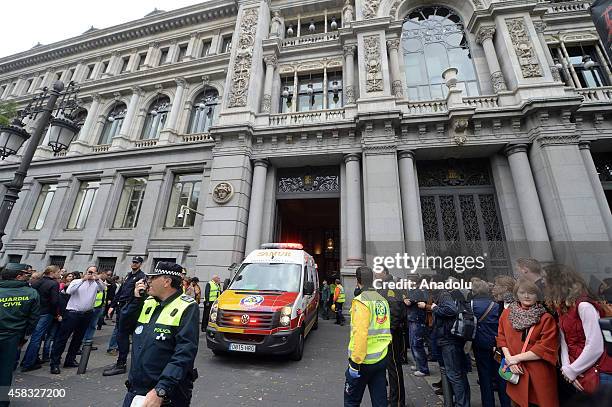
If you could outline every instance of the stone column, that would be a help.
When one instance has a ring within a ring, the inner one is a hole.
[[[178,42],[177,40],[173,40],[170,45],[166,61],[164,62],[168,63],[172,63],[176,62],[179,51],[179,47]]]
[[[128,63],[126,68],[126,72],[135,72],[137,68],[140,56],[140,52],[136,51],[134,51],[129,57]]]
[[[39,87],[39,89],[44,89],[42,88],[47,87],[51,84],[53,76],[53,70],[51,69],[44,73],[43,79],[40,84]]]
[[[395,97],[402,98],[403,96],[403,86],[402,75],[400,71],[399,53],[398,51],[401,43],[400,39],[392,39],[387,41],[387,46],[389,51],[389,55],[392,80],[392,93]]]
[[[345,104],[354,104],[356,101],[356,90],[354,86],[355,75],[354,68],[354,56],[356,49],[356,45],[346,45],[343,47],[344,53],[345,62],[344,71],[344,82]]]
[[[126,148],[130,145],[130,131],[135,117],[138,112],[140,99],[144,92],[142,88],[136,86],[132,88],[133,93],[130,100],[125,117],[121,126],[121,130],[117,136],[113,137],[110,150],[118,150]]]
[[[73,76],[71,80],[77,83],[79,83],[83,81],[86,70],[87,65],[86,65],[84,60],[79,60],[75,68],[75,70]]]
[[[76,155],[85,153],[90,150],[90,145],[92,142],[92,136],[91,132],[93,132],[98,115],[98,112],[101,98],[98,93],[92,95],[92,103],[88,110],[88,113],[84,123],[78,135],[78,138],[70,144],[67,155]]]
[[[253,181],[251,187],[251,197],[249,207],[248,223],[247,230],[245,250],[245,255],[256,249],[258,249],[261,243],[262,221],[265,196],[265,190],[268,162],[264,160],[257,160],[254,162]]]
[[[32,93],[36,91],[40,86],[41,81],[42,83],[42,79],[38,73],[37,73],[33,79],[33,81],[31,87]]]
[[[184,78],[175,78],[176,86],[176,90],[174,99],[172,103],[170,111],[164,127],[160,133],[159,143],[162,144],[173,142],[178,132],[177,125],[179,113],[183,105],[183,97],[186,86],[186,82]]]
[[[157,42],[152,42],[149,46],[145,60],[144,65],[142,65],[146,68],[153,68],[157,66],[158,66],[158,59],[159,43]]]
[[[188,61],[194,59],[195,59],[199,56],[195,53],[197,53],[198,45],[200,38],[200,33],[198,32],[194,32],[190,34],[190,39],[187,47],[186,54],[183,59],[184,61]]]
[[[103,65],[102,59],[100,58],[98,58],[95,63],[91,78],[94,80],[95,80],[99,79],[102,73]]]
[[[135,236],[139,236],[134,241],[131,251],[132,255],[139,255],[144,256],[147,252],[147,247],[153,231],[157,226],[155,213],[158,205],[166,205],[168,203],[158,199],[159,192],[162,188],[162,185],[166,174],[165,169],[165,164],[160,164],[152,167],[148,174],[147,183],[136,227],[133,230]]]
[[[421,254],[424,250],[423,242],[424,238],[421,232],[421,225],[422,220],[420,215],[419,200],[420,198],[418,188],[415,186],[418,185],[414,165],[414,155],[413,151],[408,150],[399,152],[399,174],[401,190],[401,196],[403,219],[404,238],[406,245],[406,250],[410,255],[417,256]]]
[[[271,113],[272,97],[272,93],[274,73],[277,63],[277,59],[275,55],[268,55],[264,57],[264,61],[266,65],[264,87],[264,92],[263,96],[262,101],[261,111],[265,113]]]
[[[3,92],[1,96],[0,94],[0,99],[4,99],[8,98],[12,90],[11,87],[11,82],[7,83],[6,87]]]
[[[540,43],[542,46],[546,59],[551,71],[552,75],[554,81],[558,82],[562,81],[559,71],[555,64],[549,48],[547,44],[545,39],[544,32],[546,28],[546,24],[542,21],[534,21],[534,26],[536,30]]]
[[[54,194],[42,227],[37,233],[36,243],[36,247],[33,253],[45,254],[47,244],[52,240],[59,230],[63,229],[62,219],[61,215],[67,206],[71,210],[72,208],[68,202],[66,196],[73,179],[70,175],[65,173],[57,180],[57,188]]]
[[[595,46],[596,52],[598,56],[599,61],[601,61],[601,65],[603,65],[606,72],[606,73],[608,80],[612,80],[612,74],[608,61],[606,57],[602,51],[601,45],[601,41],[600,41],[595,44]]]
[[[105,73],[103,73],[102,77],[108,77],[116,75],[119,73],[121,59],[121,55],[119,51],[114,51],[111,56],[107,70]]]
[[[362,185],[361,180],[360,157],[357,153],[346,154],[344,158],[346,164],[347,212],[347,266],[353,266],[362,265],[364,260],[362,248],[363,244],[363,229],[362,206]]]
[[[495,32],[495,26],[480,26],[476,34],[476,39],[479,44],[482,44],[489,69],[491,77],[491,81],[495,92],[506,91],[507,87],[500,67],[498,58],[492,38]]]
[[[594,194],[602,216],[604,220],[604,224],[610,240],[612,241],[612,214],[603,189],[590,151],[590,142],[584,141],[579,143],[579,149],[585,165],[589,179],[593,188]]]
[[[571,75],[574,81],[574,84],[576,88],[582,88],[582,86],[575,70],[572,63],[571,64],[570,58],[564,43],[561,39],[559,43]]]
[[[25,76],[21,75],[18,79],[11,93],[11,96],[16,97],[17,97],[23,94],[23,90],[24,86],[27,82]]]
[[[527,144],[517,144],[515,145],[509,145],[505,150],[508,160],[517,196],[518,202],[527,240],[529,243],[531,256],[541,261],[548,261],[553,259],[549,238],[541,206],[537,192],[527,153]]]

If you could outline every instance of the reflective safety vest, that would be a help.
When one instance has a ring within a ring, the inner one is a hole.
[[[154,323],[161,325],[172,326],[179,326],[183,314],[187,307],[196,302],[192,298],[185,295],[181,295],[165,306]],[[139,323],[145,324],[149,323],[152,315],[155,309],[160,304],[150,295],[145,301],[138,319]]]
[[[388,302],[381,295],[374,291],[365,291],[353,299],[358,301],[368,307],[370,314],[370,322],[368,327],[367,346],[366,355],[363,364],[373,364],[379,362],[386,356],[388,346],[391,342],[390,315],[390,310]],[[351,328],[351,335],[348,350],[348,357],[351,357],[354,346],[353,330]]]
[[[213,302],[217,299],[220,293],[221,289],[219,285],[213,280],[209,280],[210,288],[209,297],[208,301]]]
[[[105,287],[103,291],[100,291],[96,293],[95,301],[94,304],[94,308],[97,308],[103,305],[103,301],[105,297],[107,291],[107,287]]]
[[[339,288],[339,293],[338,298],[336,302],[340,303],[344,303],[345,301],[345,294],[344,287],[341,285],[336,286]]]

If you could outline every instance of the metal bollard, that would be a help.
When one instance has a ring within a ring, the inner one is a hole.
[[[92,340],[88,340],[83,342],[82,351],[80,362],[78,367],[77,374],[82,374],[86,373],[87,367],[88,362],[93,342]]]

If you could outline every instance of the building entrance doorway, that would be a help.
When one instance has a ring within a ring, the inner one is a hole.
[[[340,209],[339,168],[334,166],[282,168],[277,171],[275,240],[279,242],[290,242],[301,243],[306,251],[314,257],[318,268],[319,280],[336,278],[340,276]]]

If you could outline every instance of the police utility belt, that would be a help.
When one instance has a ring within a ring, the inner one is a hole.
[[[135,389],[129,380],[125,380],[125,385],[128,391],[137,395],[145,396],[151,389],[144,390],[142,389]],[[193,384],[199,377],[197,368],[193,368],[187,375],[187,379]],[[163,404],[166,404],[168,399],[165,398]],[[176,389],[180,389],[180,382]]]

